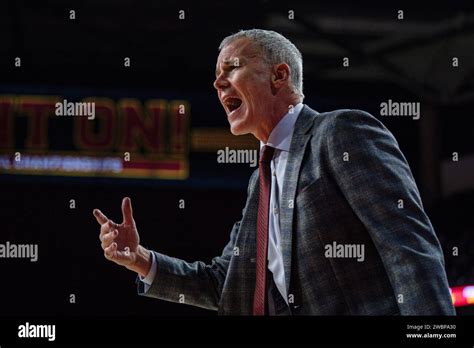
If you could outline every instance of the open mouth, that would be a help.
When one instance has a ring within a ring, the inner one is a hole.
[[[229,97],[224,100],[224,104],[227,109],[229,114],[238,109],[239,109],[242,104],[242,100],[240,98],[234,97]]]

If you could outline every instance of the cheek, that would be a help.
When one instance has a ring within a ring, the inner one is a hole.
[[[270,95],[271,95],[268,90],[266,85],[263,84],[262,81],[254,81],[251,86],[249,86],[245,95],[247,102],[252,109],[261,109],[267,102]]]
[[[231,82],[236,91],[243,97],[247,110],[254,110],[262,108],[266,101],[267,97],[271,95],[269,82],[267,78],[260,73],[254,72],[253,74],[247,73],[235,75],[233,81]]]

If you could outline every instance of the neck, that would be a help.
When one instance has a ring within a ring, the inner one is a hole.
[[[294,98],[276,102],[273,107],[272,111],[262,124],[260,124],[258,129],[253,134],[256,138],[266,144],[272,131],[281,120],[289,111],[290,106],[294,106],[301,102],[301,98]]]

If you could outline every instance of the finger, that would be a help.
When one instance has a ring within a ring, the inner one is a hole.
[[[96,218],[97,222],[101,225],[105,224],[108,220],[108,218],[98,209],[94,209],[93,212],[93,214]]]
[[[100,234],[99,238],[101,238],[106,234],[118,228],[118,225],[111,220],[108,220],[105,224],[101,225]]]
[[[104,250],[117,238],[119,232],[117,231],[119,230],[114,230],[101,236],[101,245]]]
[[[104,249],[104,256],[109,260],[113,260],[115,257],[117,253],[117,243],[113,242],[111,245]]]
[[[113,230],[109,230],[108,232],[101,234],[100,234],[99,238],[101,242],[103,242],[108,238],[113,235],[115,231],[118,231],[115,229]]]
[[[122,208],[123,220],[125,224],[132,224],[133,222],[133,212],[131,204],[131,199],[127,197],[125,197],[122,202]]]

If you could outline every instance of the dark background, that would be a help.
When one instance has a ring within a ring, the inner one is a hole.
[[[276,30],[294,42],[303,54],[305,103],[320,112],[341,108],[363,109],[377,117],[393,132],[409,162],[421,192],[424,204],[443,246],[450,286],[474,284],[474,128],[472,124],[474,97],[474,14],[471,1],[435,1],[398,2],[391,5],[378,1],[330,1],[314,3],[299,1],[283,4],[266,1],[239,2],[135,1],[52,1],[32,2],[7,0],[0,2],[0,94],[91,94],[130,96],[150,95],[159,98],[183,98],[191,101],[191,129],[206,127],[228,128],[227,120],[212,86],[219,42],[226,36],[241,29],[259,28]],[[115,221],[121,221],[120,202],[125,195],[131,197],[142,244],[158,251],[190,261],[199,260],[208,261],[222,251],[234,222],[238,220],[245,202],[247,181],[253,169],[245,165],[218,165],[215,151],[198,151],[190,148],[190,178],[184,181],[136,180],[0,175],[1,242],[39,243],[39,262],[31,263],[27,260],[0,260],[0,315],[129,315],[198,315],[215,313],[193,307],[137,297],[134,274],[104,259],[98,238],[99,228],[92,214],[92,208],[99,208]],[[421,119],[416,121],[408,117],[381,117],[379,104],[388,100],[421,102]],[[458,152],[460,159],[453,170],[447,170],[453,152]],[[123,56],[132,57],[132,68],[123,70]],[[12,62],[17,55],[22,57],[22,69],[14,69]],[[458,314],[473,314],[471,306],[458,308]],[[350,68],[342,68],[342,57],[350,57]],[[452,56],[459,57],[459,68],[451,67]],[[177,12],[182,9],[186,11],[186,20],[179,20]],[[178,199],[185,199],[186,209],[178,209]],[[76,10],[76,20],[69,20],[69,9]],[[404,10],[404,21],[397,20],[398,9]],[[69,209],[69,199],[76,199],[76,209]],[[76,294],[76,304],[69,304],[69,294]],[[288,10],[295,11],[295,20],[288,20]],[[452,256],[452,247],[459,247],[459,256]]]

